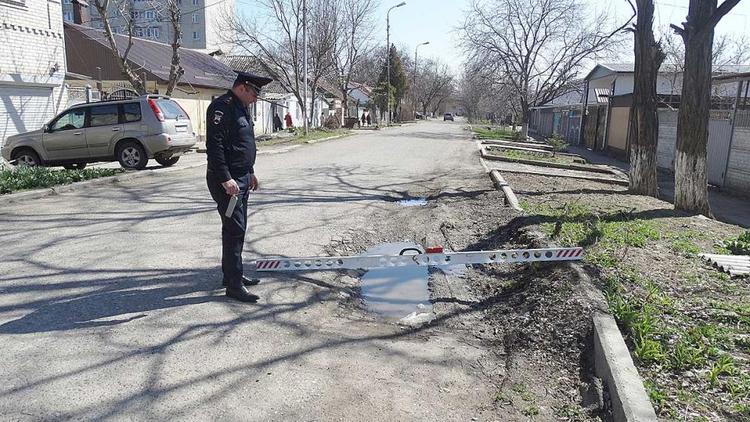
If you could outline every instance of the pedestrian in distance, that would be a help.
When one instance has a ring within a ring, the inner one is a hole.
[[[274,113],[273,123],[273,127],[274,133],[283,129],[283,125],[282,124],[281,119],[278,114]]]
[[[366,115],[366,120],[367,126],[370,126],[371,124],[371,117],[369,111]]]
[[[362,126],[365,126],[366,124],[366,117],[364,111],[361,117],[361,122]]]
[[[292,117],[289,111],[288,111],[285,117],[285,121],[287,129],[293,128],[293,124]]]
[[[206,179],[209,191],[216,204],[222,223],[222,262],[223,284],[226,288],[226,296],[245,302],[257,302],[259,297],[249,292],[246,287],[258,284],[259,280],[250,280],[243,275],[242,253],[246,231],[247,215],[247,204],[249,193],[259,188],[259,183],[254,171],[256,152],[253,121],[248,114],[248,107],[256,102],[262,87],[272,81],[272,79],[243,72],[239,72],[231,90],[212,101],[207,110],[207,170]]]

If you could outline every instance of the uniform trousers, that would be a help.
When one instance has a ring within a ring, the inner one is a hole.
[[[247,214],[247,204],[250,188],[250,174],[234,179],[239,187],[238,200],[231,216],[226,218],[226,212],[231,196],[227,194],[221,183],[210,171],[206,178],[209,191],[217,206],[217,210],[220,215],[222,223],[222,270],[224,278],[228,285],[242,285],[243,266],[242,261],[242,254],[246,232]]]

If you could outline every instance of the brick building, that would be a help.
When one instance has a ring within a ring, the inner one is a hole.
[[[68,104],[64,86],[66,67],[63,24],[60,3],[53,0],[0,0],[0,145],[9,136],[28,131],[38,129]]]

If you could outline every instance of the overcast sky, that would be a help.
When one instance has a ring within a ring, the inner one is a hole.
[[[415,45],[428,40],[431,44],[419,47],[419,58],[428,57],[446,62],[456,71],[460,70],[464,55],[458,46],[455,29],[463,20],[464,12],[468,7],[470,0],[406,0],[406,5],[391,11],[391,42],[402,48],[407,48],[413,57]],[[678,24],[682,22],[687,14],[689,0],[656,0],[656,9],[655,26],[661,28],[673,23]],[[750,1],[742,1],[722,20],[717,28],[717,34],[749,32],[748,21],[750,17]],[[615,18],[624,22],[633,13],[625,0],[588,0],[592,10],[603,7]],[[401,0],[382,0],[376,14],[380,27],[376,35],[385,46],[386,40],[386,10],[392,6],[398,4]],[[238,0],[237,7],[242,12],[252,12],[254,0]],[[632,54],[625,53],[622,58],[621,62],[632,62]]]

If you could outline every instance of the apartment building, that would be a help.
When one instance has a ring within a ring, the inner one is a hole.
[[[229,13],[234,13],[235,7],[235,0],[111,0],[109,8],[108,17],[114,32],[122,34],[128,32],[122,10],[130,10],[131,4],[135,25],[134,32],[136,37],[167,43],[171,41],[173,32],[167,8],[170,1],[176,1],[181,13],[182,46],[186,48],[202,50],[209,52],[220,50],[225,52],[229,51],[228,45],[222,42],[221,35],[224,17]],[[82,18],[82,24],[97,29],[102,29],[104,25],[101,17],[93,6],[93,0],[89,0],[88,16]],[[62,0],[62,12],[64,21],[74,23],[75,17],[74,0]]]

